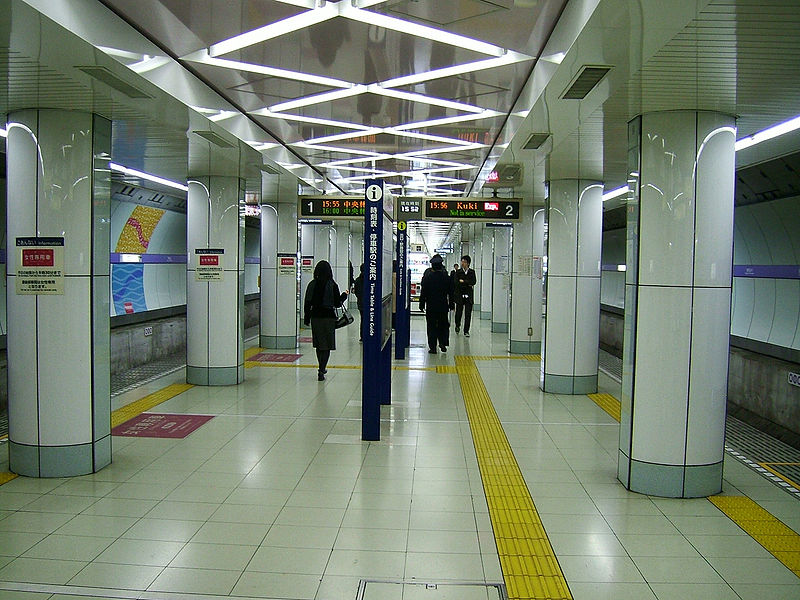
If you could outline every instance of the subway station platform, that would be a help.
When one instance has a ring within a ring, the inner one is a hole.
[[[355,327],[339,331],[326,382],[318,382],[312,344],[302,340],[296,360],[250,347],[244,384],[234,387],[193,387],[183,384],[182,370],[114,396],[116,432],[112,465],[93,475],[68,479],[13,478],[0,486],[0,599],[11,600],[99,598],[169,600],[210,599],[428,600],[530,598],[663,600],[800,599],[800,500],[782,477],[767,478],[728,447],[723,495],[707,499],[681,500],[650,497],[626,491],[616,479],[618,424],[612,415],[620,384],[602,373],[600,396],[549,395],[540,391],[538,356],[506,355],[507,335],[490,333],[486,321],[474,321],[471,339],[453,335],[447,354],[428,355],[422,318],[414,318],[409,360],[395,362],[392,405],[383,409],[381,442],[360,441],[360,348]]]

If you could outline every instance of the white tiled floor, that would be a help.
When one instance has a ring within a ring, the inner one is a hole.
[[[174,599],[215,597],[341,600],[355,598],[360,579],[500,583],[502,578],[457,375],[417,370],[393,371],[393,406],[384,408],[381,443],[360,442],[360,371],[331,368],[326,383],[317,382],[315,369],[248,368],[245,383],[234,388],[194,388],[156,408],[153,412],[210,414],[216,417],[184,440],[114,438],[114,464],[94,475],[66,480],[16,479],[0,487],[0,600],[88,597]],[[538,390],[539,364],[521,359],[477,362],[575,599],[794,599],[800,598],[800,580],[706,500],[667,500],[628,493],[615,479],[618,425],[585,396],[547,395]],[[470,340],[454,334],[448,354],[427,355],[421,318],[415,321],[410,358],[402,364],[414,367],[452,364],[455,354],[504,355],[507,335],[489,333],[486,321],[476,323]],[[797,501],[731,458],[726,463],[725,493],[748,494],[793,528],[800,531],[800,508]],[[492,590],[368,583],[366,600],[487,599],[497,597]],[[356,365],[361,359],[353,328],[340,332],[331,365]],[[181,378],[177,374],[114,399],[114,409]],[[303,343],[301,365],[315,362],[312,347]],[[613,381],[602,379],[603,391],[619,394]]]

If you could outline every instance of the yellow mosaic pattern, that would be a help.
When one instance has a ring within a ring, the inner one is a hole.
[[[166,401],[176,396],[193,387],[193,384],[172,384],[160,390],[112,412],[111,417],[111,427],[113,428]]]
[[[749,498],[741,496],[714,496],[707,499],[711,502],[796,575],[800,578],[800,535]]]
[[[472,357],[456,356],[456,366],[466,407],[504,578],[509,600],[571,600],[572,597],[504,431]]]
[[[165,212],[164,210],[145,206],[136,206],[121,232],[116,247],[115,252],[122,253],[143,254],[147,252],[151,237],[155,228]]]
[[[588,394],[588,397],[613,418],[618,422],[620,422],[621,416],[621,402],[611,395],[606,393],[597,393],[595,394]]]

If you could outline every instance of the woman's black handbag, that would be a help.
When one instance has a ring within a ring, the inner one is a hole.
[[[338,316],[336,320],[335,327],[336,329],[344,327],[354,322],[354,318],[347,308],[343,305],[336,309]]]

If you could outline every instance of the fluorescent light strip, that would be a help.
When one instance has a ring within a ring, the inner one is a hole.
[[[484,109],[480,114],[473,114],[461,115],[450,117],[445,117],[401,125],[393,127],[394,129],[401,130],[415,129],[433,127],[477,120],[487,118],[491,118],[503,115],[502,113],[488,109]]]
[[[611,190],[602,194],[602,201],[604,202],[618,197],[627,194],[629,190],[629,186],[625,185],[618,188]]]
[[[244,48],[290,33],[304,29],[338,16],[339,12],[338,4],[328,3],[320,8],[316,8],[245,33],[238,35],[226,40],[213,44],[208,48],[208,52],[211,57],[217,57]]]
[[[482,144],[470,144],[462,146],[447,148],[439,148],[416,151],[393,155],[396,158],[407,157],[412,159],[432,154],[455,152],[461,152],[474,149],[480,149],[484,147]]]
[[[361,9],[353,6],[348,2],[339,2],[341,16],[373,26],[380,27],[454,46],[493,56],[503,56],[508,51],[498,46],[431,27],[389,16]]]
[[[235,70],[256,73],[284,79],[307,82],[329,87],[342,88],[350,88],[356,84],[342,80],[295,71],[233,60],[211,57],[206,49],[204,49],[186,56],[184,60]]]
[[[385,96],[413,102],[421,103],[449,108],[460,111],[477,114],[483,113],[484,109],[480,107],[453,101],[410,92],[405,92],[398,90],[382,88],[377,84],[372,84],[368,86],[366,91]]]
[[[188,186],[184,184],[179,183],[160,177],[133,169],[111,162],[109,165],[110,170],[122,173],[133,177],[137,177],[163,185],[184,191],[188,191]]]
[[[133,60],[138,62],[143,60],[147,57],[141,53],[137,53],[121,49],[111,47],[99,46],[94,46],[99,50],[111,56]]]
[[[170,59],[164,56],[147,56],[142,60],[133,64],[128,65],[128,68],[138,74],[149,72],[169,63]]]
[[[334,141],[338,141],[383,133],[386,129],[382,128],[376,128],[374,127],[367,130],[338,134],[305,140],[303,143],[308,144],[320,144]]]
[[[411,131],[398,130],[390,127],[384,129],[385,132],[391,134],[399,136],[413,138],[430,141],[452,144],[456,146],[462,146],[472,144],[472,142],[468,142],[454,138],[418,133]]]
[[[506,55],[499,57],[480,60],[476,61],[409,75],[388,80],[379,83],[380,87],[391,88],[416,84],[442,78],[455,76],[463,74],[502,66],[528,60],[532,60],[532,57],[519,53],[510,51]]]
[[[359,156],[365,156],[374,158],[386,156],[385,155],[371,151],[363,151],[354,149],[320,145],[314,144],[310,144],[303,142],[298,142],[293,146],[304,148],[348,154]]]
[[[354,0],[357,7],[362,9],[377,5],[383,3],[387,2],[389,0]]]
[[[351,88],[341,90],[337,90],[309,96],[277,104],[268,108],[273,112],[280,112],[321,103],[329,102],[361,94],[366,91],[367,86],[362,85],[358,85]]]
[[[238,115],[241,114],[236,111],[221,110],[218,114],[208,117],[209,121],[215,122],[219,122]]]
[[[800,115],[793,118],[741,139],[735,142],[735,150],[738,151],[796,130],[800,128]]]
[[[363,131],[370,129],[371,127],[352,123],[319,118],[297,115],[289,113],[274,113],[267,108],[263,108],[254,111],[250,111],[250,114],[260,116],[277,119],[330,126]]]

